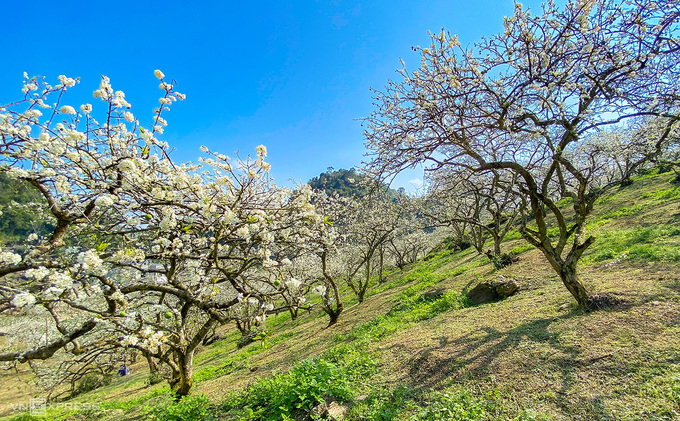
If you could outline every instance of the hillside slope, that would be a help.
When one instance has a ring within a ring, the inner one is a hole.
[[[680,186],[671,183],[672,174],[652,174],[637,178],[632,186],[613,190],[599,200],[587,230],[599,237],[580,265],[580,275],[591,292],[603,296],[614,305],[588,314],[582,313],[540,253],[530,248],[513,232],[503,245],[503,251],[519,255],[520,261],[502,270],[495,270],[485,257],[468,250],[455,254],[445,251],[389,275],[385,283],[373,286],[366,302],[360,305],[350,300],[337,325],[326,330],[327,321],[319,310],[293,321],[284,313],[268,320],[268,339],[237,350],[238,332],[227,329],[223,340],[204,348],[196,357],[194,398],[178,405],[171,403],[167,385],[145,386],[145,363],[132,366],[133,375],[114,379],[111,384],[68,401],[98,403],[99,411],[70,411],[64,407],[47,412],[54,419],[192,419],[209,415],[214,419],[284,419],[279,411],[301,420],[318,399],[339,400],[349,411],[346,419],[383,420],[475,419],[640,420],[677,419],[680,415]],[[462,293],[483,279],[495,279],[502,276],[515,279],[522,286],[519,293],[501,302],[469,306]],[[17,416],[8,404],[27,397],[7,394],[0,396],[4,416]],[[6,384],[28,381],[28,373],[3,373],[1,380]]]

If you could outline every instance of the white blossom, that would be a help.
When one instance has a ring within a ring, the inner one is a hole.
[[[65,114],[76,114],[76,110],[71,106],[67,105],[63,105],[59,110],[60,113]]]
[[[312,289],[312,293],[322,296],[324,296],[326,293],[327,288],[323,285],[319,285]]]
[[[11,301],[12,305],[18,308],[29,306],[35,303],[36,299],[32,294],[28,293],[19,293]]]

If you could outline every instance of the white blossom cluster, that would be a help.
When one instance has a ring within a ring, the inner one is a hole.
[[[28,236],[25,250],[0,250],[0,268],[32,281],[31,293],[18,286],[0,291],[0,301],[14,308],[49,307],[51,323],[68,333],[81,327],[91,329],[84,338],[115,337],[119,346],[143,350],[174,370],[181,370],[173,356],[193,354],[196,345],[214,326],[245,318],[261,326],[269,312],[275,311],[280,300],[290,300],[290,307],[304,305],[308,288],[294,281],[286,286],[271,276],[272,271],[292,266],[293,253],[324,222],[312,206],[310,189],[290,190],[277,187],[270,177],[266,146],[257,146],[254,158],[231,158],[202,148],[205,154],[196,164],[171,162],[168,145],[157,138],[168,126],[163,116],[171,104],[186,98],[157,70],[161,95],[149,126],[143,125],[123,92],[114,90],[110,79],[104,75],[93,96],[104,102],[104,124],[96,120],[100,115],[95,104],[70,105],[63,102],[79,80],[60,76],[58,85],[50,85],[44,78],[25,76],[25,99],[0,108],[0,171],[13,178],[37,186],[54,227],[53,233]],[[50,336],[45,346],[57,338]]]

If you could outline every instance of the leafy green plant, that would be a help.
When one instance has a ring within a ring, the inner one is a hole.
[[[510,252],[510,254],[516,256],[521,254],[527,251],[534,249],[534,246],[530,244],[522,244],[524,245],[517,246],[513,248]]]
[[[145,381],[146,386],[151,386],[160,383],[164,380],[164,378],[162,374],[158,372],[154,372],[149,374],[149,375]]]
[[[338,346],[319,357],[296,364],[289,372],[260,380],[242,392],[230,395],[222,404],[222,408],[236,416],[236,419],[275,420],[289,419],[295,411],[309,411],[317,404],[331,397],[341,401],[350,400],[354,395],[355,388],[360,380],[375,372],[377,365],[366,353],[351,346]]]
[[[201,394],[184,396],[180,401],[176,401],[173,397],[169,397],[160,404],[154,407],[151,411],[151,418],[158,421],[173,421],[202,420],[209,419],[212,405],[206,396]]]
[[[428,401],[422,406],[417,408],[415,412],[409,419],[415,421],[446,420],[452,421],[463,420],[484,420],[489,419],[495,406],[494,400],[498,397],[498,392],[489,392],[482,398],[474,396],[469,390],[462,389],[454,393],[442,392],[432,394],[428,397]]]

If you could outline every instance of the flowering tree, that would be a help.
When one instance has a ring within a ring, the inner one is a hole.
[[[659,162],[677,147],[678,131],[678,126],[673,126],[670,131],[665,120],[647,116],[633,119],[622,126],[602,130],[593,134],[585,139],[579,147],[579,156],[589,158],[595,174],[593,184],[601,186],[607,186],[619,183],[623,186],[632,184],[631,177],[654,162]]]
[[[427,198],[426,214],[437,224],[448,226],[459,232],[459,236],[466,236],[479,254],[485,253],[498,269],[513,263],[510,255],[501,253],[501,244],[506,234],[513,229],[520,211],[521,202],[518,198],[515,189],[517,185],[517,176],[513,174],[503,174],[496,171],[477,173],[463,168],[445,167],[430,174],[430,186]],[[483,251],[484,245],[489,237],[493,240],[493,250]]]
[[[0,354],[0,361],[22,362],[49,358],[62,348],[76,355],[104,345],[133,348],[171,368],[170,384],[177,396],[186,395],[191,390],[193,353],[216,326],[233,320],[232,308],[245,301],[266,309],[281,291],[265,273],[280,264],[276,252],[304,240],[308,225],[319,219],[307,195],[278,188],[269,180],[265,146],[258,146],[255,158],[234,160],[203,148],[207,156],[197,164],[176,164],[169,157],[167,144],[156,139],[167,123],[161,116],[174,101],[185,97],[164,79],[162,72],[156,71],[163,94],[153,114],[153,124],[145,129],[131,112],[123,92],[113,90],[106,76],[94,96],[105,102],[104,124],[95,119],[92,105],[80,105],[80,112],[62,103],[66,91],[78,81],[60,75],[60,84],[51,87],[44,79],[26,78],[24,85],[25,99],[3,107],[0,116],[0,171],[37,189],[55,227],[47,237],[28,236],[26,250],[0,250],[0,309],[14,309],[32,306],[44,308],[56,329],[46,344],[37,344],[31,349]],[[49,96],[58,98],[54,106],[46,104]]]
[[[421,257],[434,248],[442,239],[438,231],[428,233],[415,221],[410,218],[403,218],[400,222],[403,224],[398,237],[391,238],[386,245],[387,250],[393,262],[399,269],[403,270],[406,265],[414,263]]]
[[[345,246],[342,258],[344,269],[344,279],[357,297],[360,303],[363,301],[371,279],[377,268],[378,276],[382,279],[385,247],[388,241],[393,237],[400,226],[400,218],[407,210],[405,199],[398,203],[392,201],[381,191],[374,194],[365,196],[355,204],[355,208],[346,213],[342,221],[342,229],[346,236]]]
[[[680,7],[675,0],[621,2],[612,0],[570,0],[562,11],[550,0],[540,15],[533,16],[517,2],[514,16],[505,19],[505,32],[483,40],[473,49],[461,48],[457,38],[443,31],[433,36],[430,47],[415,49],[421,53],[421,68],[412,72],[402,68],[400,82],[389,82],[383,92],[377,92],[377,108],[365,121],[371,169],[385,176],[422,162],[432,162],[436,167],[456,166],[479,172],[491,170],[516,173],[520,180],[520,193],[534,219],[522,227],[522,236],[542,252],[582,308],[590,308],[589,294],[577,276],[576,263],[595,239],[584,232],[586,218],[592,210],[596,194],[591,194],[592,169],[587,164],[589,159],[579,159],[576,145],[590,134],[640,116],[656,116],[663,128],[651,143],[663,150],[668,139],[664,134],[672,130],[678,120],[680,44],[678,37]],[[559,197],[572,197],[575,216],[569,221],[555,203]],[[556,238],[547,234],[552,224],[559,230]]]
[[[307,255],[305,261],[308,271],[321,281],[314,287],[313,292],[321,297],[321,308],[329,317],[329,327],[335,324],[344,309],[344,305],[340,293],[338,281],[342,272],[338,267],[344,261],[339,257],[343,250],[342,246],[345,242],[345,236],[339,226],[344,221],[348,214],[356,210],[356,200],[348,197],[341,197],[335,194],[330,196],[323,192],[315,192],[313,200],[319,214],[323,216],[323,221],[316,225],[307,244]]]

